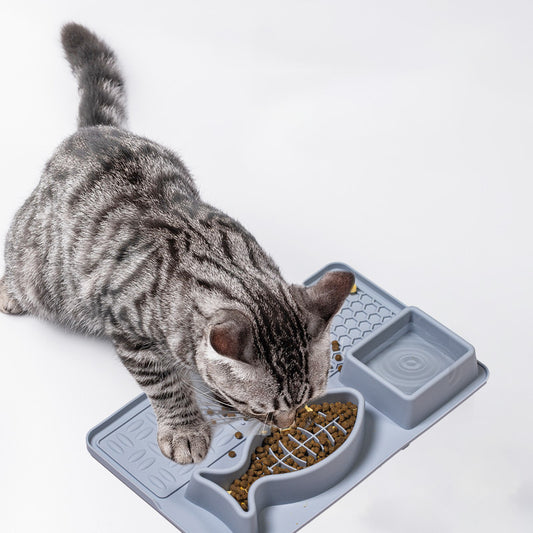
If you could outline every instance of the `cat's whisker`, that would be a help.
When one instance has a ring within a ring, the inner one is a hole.
[[[207,399],[211,404],[233,407],[228,404],[223,403],[216,399],[211,395],[207,392],[203,391],[199,389],[190,383],[188,387],[198,394],[203,398]]]
[[[211,403],[218,404],[224,406],[230,407],[233,411],[235,409],[234,408],[231,404],[223,402],[215,398],[207,392],[199,389],[193,385],[192,384],[188,384],[189,387],[194,391],[210,401]]]
[[[237,412],[231,404],[218,399],[214,397],[211,393],[207,391],[203,391],[197,387],[192,384],[195,383],[206,386],[205,382],[200,376],[194,375],[196,376],[191,375],[191,370],[182,363],[177,361],[175,365],[176,368],[187,373],[188,385],[191,389],[198,393],[210,401],[211,403],[229,407]]]
[[[241,420],[246,422],[249,420],[242,418],[244,419],[236,419],[232,418],[231,420],[222,419],[218,420],[212,420],[211,423],[213,425],[219,425],[228,424],[232,421],[239,420],[237,421],[241,421]]]

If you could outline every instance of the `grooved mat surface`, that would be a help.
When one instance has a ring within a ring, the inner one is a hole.
[[[157,427],[155,415],[152,409],[148,406],[100,440],[97,445],[114,460],[121,465],[147,489],[155,495],[161,498],[165,498],[188,482],[193,471],[198,465],[192,464],[180,465],[164,457],[159,448],[157,440]],[[227,421],[212,426],[212,445],[204,463],[209,465],[232,448],[245,440],[235,438],[236,426]]]

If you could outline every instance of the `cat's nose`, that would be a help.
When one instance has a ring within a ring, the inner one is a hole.
[[[274,413],[273,417],[273,421],[276,426],[280,428],[285,428],[290,426],[295,420],[296,410],[291,410],[289,411],[278,411]]]

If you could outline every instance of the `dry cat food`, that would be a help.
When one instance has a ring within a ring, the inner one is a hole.
[[[340,347],[339,342],[336,340],[335,340],[331,342],[333,351],[339,351]]]
[[[317,463],[332,453],[346,440],[353,428],[357,417],[357,406],[351,402],[324,403],[301,407],[297,412],[295,423],[290,428],[281,429],[273,426],[271,435],[265,438],[252,454],[249,468],[241,477],[233,481],[228,492],[236,499],[244,510],[248,510],[247,494],[252,483],[264,476],[285,473],[298,470]]]

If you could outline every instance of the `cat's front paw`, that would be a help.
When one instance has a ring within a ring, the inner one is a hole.
[[[158,444],[163,454],[170,459],[180,464],[195,463],[201,462],[207,454],[211,438],[211,433],[209,425],[204,421],[193,425],[175,426],[160,424],[158,431]]]

